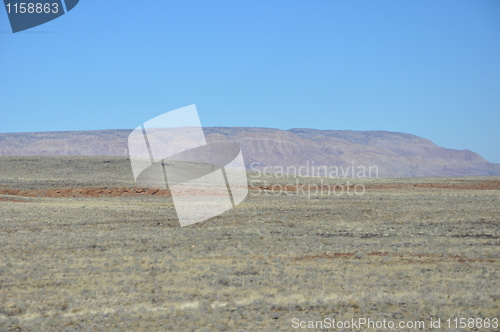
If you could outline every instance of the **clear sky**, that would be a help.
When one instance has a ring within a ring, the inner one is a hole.
[[[73,10],[57,19],[24,32],[12,34],[5,10],[0,9],[0,132],[19,132],[108,129],[130,129],[162,113],[196,103],[203,126],[244,126],[248,127],[382,130],[410,133],[427,138],[444,147],[473,150],[492,162],[500,162],[500,1],[333,1],[248,1],[166,1],[82,0]]]

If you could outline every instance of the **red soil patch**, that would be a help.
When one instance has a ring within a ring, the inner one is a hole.
[[[40,190],[28,190],[6,189],[0,190],[0,194],[4,194],[16,196],[31,197],[50,197],[54,198],[85,197],[118,197],[157,196],[170,197],[171,193],[169,189],[139,188],[66,188],[62,189]],[[178,195],[192,196],[213,196],[228,195],[215,190],[207,189],[199,190],[187,188],[186,189],[178,193]]]
[[[303,260],[322,259],[326,259],[345,258],[349,258],[355,254],[353,253],[338,253],[328,254],[324,253],[326,254],[314,255],[308,255],[297,258],[295,259],[298,260]]]
[[[413,188],[436,189],[443,189],[466,190],[500,190],[500,181],[496,180],[485,180],[483,181],[462,181],[459,183],[453,183],[449,184],[443,183],[423,183],[389,184],[383,184],[365,185],[366,189],[408,189]]]
[[[368,190],[404,189],[413,189],[417,188],[430,189],[443,189],[466,190],[500,190],[500,181],[496,180],[470,181],[465,180],[458,183],[453,183],[449,184],[443,183],[413,183],[391,184],[364,184],[364,188]],[[354,192],[355,186],[360,184],[354,183],[348,184],[324,185],[299,185],[271,185],[249,186],[249,189],[257,190],[272,191],[276,193],[294,191],[299,193],[303,191],[320,192],[326,193],[329,191],[333,193],[336,191],[341,193],[342,189],[346,191]],[[361,190],[358,186],[357,191]]]
[[[64,189],[37,190],[0,189],[0,194],[28,197],[117,197],[142,196],[159,196],[170,197],[171,193],[169,189],[131,188],[62,188]],[[500,190],[500,181],[496,180],[486,181],[462,181],[458,183],[447,184],[441,183],[427,183],[381,184],[367,184],[363,186],[368,190],[407,189],[423,188],[424,189],[443,189],[466,190]],[[272,191],[276,193],[283,192],[321,192],[326,193],[330,192],[334,193],[342,190],[354,192],[355,184],[338,184],[343,187],[337,187],[333,185],[302,185],[283,185],[249,186],[249,190],[255,190]],[[188,189],[182,194],[187,195],[216,196],[221,194],[216,191],[205,190],[203,191],[196,191]],[[0,198],[0,201],[8,200],[13,201],[12,199]],[[357,188],[358,192],[361,189]]]
[[[369,256],[390,256],[402,258],[409,258],[407,257],[413,258],[438,259],[438,261],[444,261],[446,258],[451,260],[455,260],[462,263],[481,262],[488,262],[492,263],[496,261],[493,259],[475,258],[477,259],[469,258],[463,256],[457,255],[423,254],[409,254],[407,253],[403,255],[395,253],[387,252],[374,252],[366,254]],[[411,261],[414,262],[416,261]]]
[[[145,196],[149,195],[160,196],[171,196],[169,189],[129,188],[79,188],[75,189],[71,188],[66,188],[64,189],[40,190],[29,190],[29,191],[13,189],[6,189],[0,190],[0,194],[4,194],[16,196],[31,197],[105,197],[116,197],[139,196]]]

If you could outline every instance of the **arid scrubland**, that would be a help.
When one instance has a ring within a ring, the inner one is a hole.
[[[207,221],[180,228],[171,198],[139,194],[120,197],[54,197],[0,194],[0,331],[293,331],[292,319],[319,321],[327,317],[338,320],[365,319],[400,321],[424,321],[428,331],[430,319],[467,318],[498,318],[500,305],[500,238],[500,196],[499,177],[478,178],[352,179],[351,183],[367,185],[364,195],[305,195],[300,192],[281,192],[260,188],[253,189],[245,201],[234,209]],[[1,157],[0,162],[0,189],[45,190],[70,187],[130,188],[134,186],[126,158],[94,157],[63,158]],[[295,183],[296,178],[262,178],[258,181],[280,184]],[[316,184],[318,179],[301,179],[299,183]],[[345,183],[347,179],[328,179],[333,183]]]

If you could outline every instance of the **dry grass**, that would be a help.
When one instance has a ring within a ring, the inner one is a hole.
[[[341,319],[364,317],[373,319],[430,321],[432,317],[498,317],[500,301],[499,272],[500,190],[464,190],[402,187],[369,190],[362,196],[335,196],[271,195],[255,191],[235,209],[205,222],[180,229],[170,197],[47,198],[0,195],[0,254],[0,330],[41,331],[93,330],[98,331],[238,331],[263,331],[292,330],[292,318],[320,320],[326,317]],[[34,176],[1,176],[3,184],[9,188],[39,188]],[[389,184],[404,180],[366,179],[372,183]],[[103,184],[86,178],[75,178],[74,183]],[[54,179],[50,187],[60,187],[67,178]],[[122,185],[131,179],[115,177],[113,185]],[[460,181],[460,179],[433,179],[433,183]],[[422,179],[404,179],[405,183],[421,183]],[[98,180],[100,167],[93,164]]]

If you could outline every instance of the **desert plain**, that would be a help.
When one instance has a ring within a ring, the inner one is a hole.
[[[483,322],[498,320],[500,313],[500,177],[418,178],[336,178],[268,177],[248,172],[252,186],[246,199],[235,208],[209,220],[180,228],[171,196],[165,192],[136,188],[128,159],[124,157],[31,157],[0,157],[0,331],[269,331],[390,330],[370,327],[302,328],[297,322],[323,321],[327,318],[339,321],[366,320],[411,323],[399,331],[428,330],[453,331],[462,329],[445,326],[446,319],[480,319],[483,325],[462,330],[498,331],[492,323],[487,329]],[[363,194],[346,193],[309,192],[318,183],[335,185],[363,185]],[[300,190],[283,190],[287,184],[306,185]],[[441,320],[441,328],[432,328],[430,321]]]

